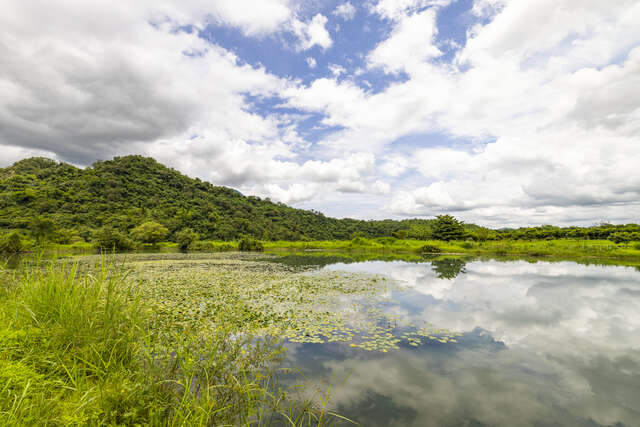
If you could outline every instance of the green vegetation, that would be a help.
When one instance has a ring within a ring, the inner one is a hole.
[[[184,252],[188,250],[191,244],[199,240],[199,236],[196,232],[189,228],[186,228],[176,233],[176,241],[180,250]]]
[[[189,228],[203,239],[228,241],[247,236],[262,240],[288,240],[347,239],[355,232],[362,232],[365,237],[388,236],[405,229],[408,237],[418,237],[427,233],[429,220],[381,221],[368,221],[329,218],[318,212],[296,209],[253,196],[246,197],[234,190],[187,177],[150,159],[139,156],[128,156],[97,163],[85,169],[43,158],[26,159],[0,170],[0,230],[17,230],[34,241],[63,244],[69,244],[81,240],[87,242],[93,241],[98,230],[106,226],[134,239],[139,236],[129,234],[142,224],[152,221],[166,227],[169,241],[176,241],[179,231]]]
[[[283,355],[280,345],[267,337],[257,340],[246,333],[248,326],[277,325],[277,317],[254,316],[241,292],[249,290],[250,274],[239,260],[231,273],[227,261],[219,264],[223,268],[200,270],[194,259],[184,259],[185,263],[150,263],[154,257],[139,256],[136,263],[96,263],[95,256],[72,264],[55,261],[28,266],[17,272],[0,271],[0,425],[268,425],[279,420],[278,425],[329,425],[341,418],[326,410],[328,395],[307,400],[300,399],[296,387],[284,389],[278,385],[275,367]],[[240,289],[229,288],[229,280],[248,283]],[[271,295],[262,287],[262,299]],[[201,302],[213,310],[202,310]],[[260,278],[274,274],[267,271]]]
[[[464,227],[462,222],[450,215],[438,215],[432,226],[432,238],[436,240],[448,241],[457,240],[464,240],[468,235]]]
[[[170,250],[215,252],[242,249],[259,250],[260,246],[312,249],[339,249],[436,253],[445,252],[537,255],[634,257],[638,255],[636,247],[640,239],[640,224],[613,225],[605,223],[588,227],[565,227],[545,226],[495,230],[464,223],[449,215],[441,215],[434,219],[418,219],[369,221],[329,218],[318,212],[296,209],[253,196],[246,197],[234,190],[187,177],[150,159],[139,156],[125,156],[95,164],[85,169],[43,158],[26,159],[0,170],[0,252],[34,251],[43,248],[72,251],[103,250]]]
[[[145,243],[155,244],[160,242],[166,237],[168,233],[168,229],[162,225],[156,222],[152,221],[147,221],[136,227],[132,229],[130,233],[133,239],[140,242]]]
[[[640,262],[640,244],[616,244],[608,240],[577,240],[565,239],[534,241],[512,240],[482,241],[438,241],[402,240],[382,238],[374,239],[357,238],[352,241],[279,242],[264,242],[266,251],[310,251],[358,253],[405,254],[411,253],[420,254],[458,254],[536,257],[561,257],[573,259],[583,257],[593,258],[627,260]]]
[[[238,242],[238,250],[243,251],[261,251],[265,250],[261,242],[255,239],[249,237],[245,237]]]

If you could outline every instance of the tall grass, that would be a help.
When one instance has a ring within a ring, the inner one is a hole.
[[[37,262],[16,272],[0,271],[0,426],[44,425],[266,425],[277,420],[284,425],[329,425],[340,419],[327,411],[324,404],[293,400],[286,390],[278,386],[275,365],[283,357],[279,344],[268,339],[257,340],[241,336],[232,336],[224,323],[210,329],[206,335],[192,331],[173,331],[170,325],[160,324],[137,296],[136,283],[127,276],[124,266],[108,262],[103,258],[99,264],[90,266],[69,262]]]

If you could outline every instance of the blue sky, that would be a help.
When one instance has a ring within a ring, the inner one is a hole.
[[[431,217],[444,212],[488,226],[536,225],[549,223],[589,225],[604,219],[613,222],[637,222],[640,193],[639,157],[640,121],[640,4],[634,0],[613,2],[557,0],[522,2],[511,0],[371,0],[363,1],[259,0],[160,2],[148,0],[116,5],[106,0],[53,2],[26,0],[6,6],[0,21],[0,167],[30,155],[41,155],[83,166],[118,155],[146,154],[191,176],[298,207],[315,209],[336,217],[380,218]]]

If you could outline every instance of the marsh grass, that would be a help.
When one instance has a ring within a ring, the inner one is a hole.
[[[374,239],[358,238],[351,241],[329,241],[291,242],[281,241],[264,243],[265,250],[270,251],[286,250],[301,251],[314,251],[369,252],[386,254],[397,253],[422,253],[425,246],[431,248],[430,252],[457,254],[556,257],[576,257],[605,258],[633,260],[640,260],[640,242],[633,242],[627,245],[614,243],[607,240],[581,240],[565,239],[529,241],[525,240],[504,240],[479,242],[463,241],[407,240],[380,238]]]
[[[278,385],[277,365],[283,355],[279,342],[267,339],[257,340],[246,335],[231,334],[232,326],[220,324],[205,337],[196,329],[173,329],[171,324],[160,322],[140,297],[136,280],[132,279],[123,263],[118,264],[102,258],[95,264],[64,261],[37,261],[15,271],[0,270],[0,426],[49,425],[267,425],[279,419],[285,421],[280,425],[329,425],[341,419],[325,410],[325,406],[312,401],[293,401],[289,392]]]

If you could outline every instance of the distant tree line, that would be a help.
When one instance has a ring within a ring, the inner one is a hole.
[[[447,214],[433,219],[380,220],[371,221],[329,218],[319,212],[296,209],[267,199],[242,195],[238,191],[190,178],[151,159],[140,156],[127,156],[96,163],[85,169],[44,158],[29,158],[0,170],[0,251],[20,251],[26,239],[37,245],[49,242],[64,244],[79,242],[91,242],[102,248],[128,249],[140,244],[156,244],[161,241],[174,241],[183,249],[201,240],[283,240],[348,240],[356,238],[388,238],[430,240],[475,240],[480,241],[506,239],[534,240],[567,238],[582,239],[609,239],[618,243],[640,240],[640,226],[633,224],[622,225],[602,224],[590,227],[564,227],[546,226],[496,230],[464,223]]]

